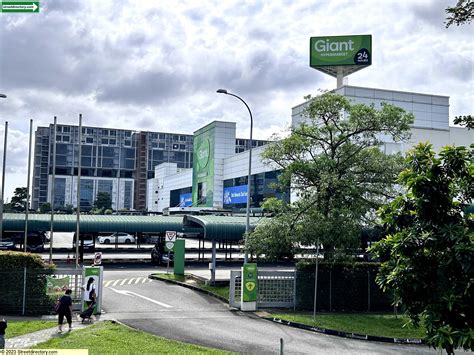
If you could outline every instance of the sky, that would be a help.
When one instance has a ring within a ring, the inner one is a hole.
[[[259,1],[227,0],[214,1],[40,0],[40,14],[0,13],[0,92],[9,96],[0,100],[0,151],[3,155],[4,122],[9,121],[5,198],[10,199],[16,186],[26,186],[27,172],[29,120],[33,118],[33,131],[39,126],[48,126],[56,115],[59,123],[77,124],[79,112],[83,114],[83,125],[192,134],[196,130],[214,120],[237,122],[237,137],[249,137],[249,116],[243,104],[230,96],[216,94],[216,89],[223,88],[242,97],[250,105],[254,119],[254,139],[265,139],[286,129],[291,121],[291,108],[302,102],[305,95],[336,88],[335,79],[309,67],[309,40],[311,36],[372,34],[372,65],[348,77],[349,85],[434,94],[450,96],[450,121],[457,115],[472,114],[474,98],[473,81],[473,48],[474,24],[446,29],[444,8],[457,1],[426,0],[384,1],[303,0]]]

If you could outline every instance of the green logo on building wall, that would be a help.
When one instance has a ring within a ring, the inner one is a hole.
[[[209,161],[210,155],[210,147],[209,140],[205,139],[198,148],[196,153],[197,155],[198,165],[199,163],[200,168],[205,168],[207,165]]]
[[[214,153],[215,131],[215,124],[212,123],[195,132],[194,137],[193,174],[192,197],[192,205],[196,207],[200,206],[211,207],[213,206],[214,174]]]

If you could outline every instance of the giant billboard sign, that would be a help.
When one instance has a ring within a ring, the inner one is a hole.
[[[310,37],[310,66],[317,69],[322,67],[341,66],[367,66],[371,65],[372,59],[372,35],[352,35],[350,36],[342,36]]]

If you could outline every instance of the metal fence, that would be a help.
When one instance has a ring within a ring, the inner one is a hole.
[[[82,297],[82,269],[60,269],[53,271],[39,269],[21,268],[23,269],[5,270],[0,270],[0,314],[21,315],[36,315],[52,313],[55,304],[57,300],[64,292],[66,288],[72,289],[73,307],[74,310],[80,310],[80,301]]]
[[[257,307],[266,308],[295,308],[296,282],[296,271],[261,271],[258,272],[258,290]],[[229,300],[229,304],[231,307],[240,308],[241,296],[241,289],[242,285],[241,278],[241,271],[231,271],[230,277]]]

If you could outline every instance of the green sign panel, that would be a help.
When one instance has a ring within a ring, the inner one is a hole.
[[[213,207],[214,174],[214,153],[215,131],[215,124],[212,123],[195,132],[194,136],[193,145],[194,149],[193,154],[193,174],[192,197],[193,206],[197,207],[202,206],[209,207]]]
[[[242,300],[245,302],[257,302],[257,288],[258,284],[257,263],[248,263],[243,266],[242,282],[243,294]]]
[[[178,239],[174,244],[174,274],[177,275],[184,275],[185,261],[185,240],[183,239]]]
[[[310,66],[314,68],[333,66],[366,66],[371,65],[372,59],[372,35],[353,35],[351,36],[310,37]]]
[[[0,12],[9,13],[25,12],[28,13],[39,13],[39,1],[0,1]]]

